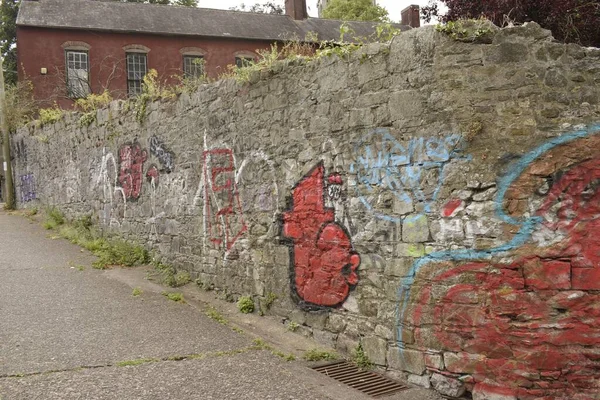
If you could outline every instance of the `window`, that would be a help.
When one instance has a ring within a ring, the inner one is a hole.
[[[67,83],[67,88],[68,96],[72,98],[81,98],[85,97],[90,93],[89,76],[89,69],[88,52],[84,51],[66,50],[66,65],[67,69],[66,73]]]
[[[183,63],[184,77],[187,78],[201,77],[204,73],[204,60],[203,56],[191,55],[183,55]]]
[[[254,58],[250,57],[238,56],[234,58],[236,59],[235,60],[236,66],[239,68],[248,66],[254,63]]]
[[[136,53],[126,53],[127,69],[127,84],[128,96],[132,97],[136,96],[142,92],[142,87],[143,79],[147,72],[147,55],[144,53],[134,52]]]

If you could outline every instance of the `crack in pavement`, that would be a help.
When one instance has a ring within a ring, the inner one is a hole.
[[[65,372],[73,372],[91,369],[95,369],[117,367],[136,366],[150,363],[154,363],[170,361],[175,361],[194,360],[233,356],[239,354],[245,354],[254,351],[267,351],[271,349],[267,346],[261,345],[253,345],[237,349],[205,353],[195,353],[183,355],[175,355],[156,358],[141,358],[97,365],[85,365],[69,368],[44,371],[38,371],[25,373],[9,374],[0,375],[0,379],[21,378]]]

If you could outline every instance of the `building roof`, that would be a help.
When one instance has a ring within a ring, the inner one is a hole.
[[[131,33],[142,33],[168,35],[183,35],[276,41],[290,39],[304,39],[308,33],[316,33],[318,40],[338,40],[340,36],[339,29],[342,21],[311,18],[304,20],[295,20],[289,16],[169,5],[170,6],[129,2],[88,0],[22,0],[17,19],[17,26],[24,26],[67,29],[79,29]],[[351,21],[346,23],[355,33],[355,37],[367,37],[373,34],[376,23],[370,22]],[[394,25],[402,30],[411,29],[406,26]]]

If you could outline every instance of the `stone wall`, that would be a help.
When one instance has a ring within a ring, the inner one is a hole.
[[[347,59],[327,58],[314,62],[287,62],[241,86],[232,80],[216,82],[173,102],[153,102],[142,125],[124,102],[115,102],[89,127],[80,127],[75,114],[52,126],[26,126],[13,138],[14,162],[20,205],[56,205],[70,216],[91,213],[99,226],[156,249],[167,262],[191,272],[204,287],[220,289],[232,297],[251,295],[264,306],[266,297],[278,296],[270,311],[300,325],[300,331],[348,353],[361,342],[372,362],[406,374],[409,380],[455,397],[472,390],[474,398],[592,398],[600,389],[600,243],[595,235],[600,233],[600,125],[600,50],[556,43],[548,32],[531,23],[524,27],[496,30],[478,43],[457,42],[429,27],[403,33],[388,44],[372,44]]]

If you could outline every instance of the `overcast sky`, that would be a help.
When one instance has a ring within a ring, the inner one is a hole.
[[[428,5],[428,0],[377,0],[378,5],[386,8],[389,13],[390,19],[397,22],[400,20],[400,11],[412,4],[423,6]],[[237,0],[199,0],[199,6],[208,8],[227,9],[231,7],[238,6],[242,3],[247,5],[252,5],[256,3],[263,3],[267,0],[247,0],[243,1]],[[317,17],[317,0],[307,0],[308,12],[310,16]],[[283,6],[284,0],[271,0]]]

